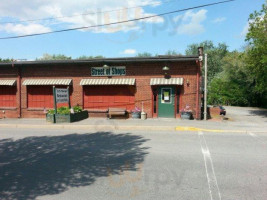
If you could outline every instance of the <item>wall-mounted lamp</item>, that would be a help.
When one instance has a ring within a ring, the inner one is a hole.
[[[164,71],[169,71],[171,69],[167,66],[165,66],[161,69]]]
[[[109,66],[105,64],[103,67],[105,69],[109,69]]]
[[[171,69],[167,66],[165,66],[161,69],[165,72],[165,75],[169,74],[167,72]]]
[[[187,78],[186,83],[188,87],[190,84],[189,80]]]

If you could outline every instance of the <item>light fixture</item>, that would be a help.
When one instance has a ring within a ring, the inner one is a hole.
[[[105,69],[109,69],[109,66],[105,64],[103,67]]]
[[[190,84],[189,80],[187,78],[186,83],[188,87]]]
[[[169,71],[171,69],[167,66],[165,66],[161,69],[164,71]]]

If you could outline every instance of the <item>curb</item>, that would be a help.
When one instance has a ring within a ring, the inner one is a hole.
[[[261,131],[257,130],[258,131],[248,130],[234,130],[212,129],[207,129],[194,127],[178,126],[142,126],[130,125],[126,126],[110,125],[74,125],[64,124],[60,125],[52,124],[43,124],[39,125],[33,124],[0,124],[0,128],[7,128],[28,129],[41,129],[39,128],[48,129],[53,129],[57,130],[61,129],[70,130],[78,129],[83,130],[106,131],[106,130],[111,131],[119,130],[122,131],[128,131],[132,130],[141,131],[174,131],[179,132],[177,131],[184,132],[184,131],[191,132],[197,132],[201,131],[206,132],[227,133],[227,132],[234,133],[245,133],[249,132],[260,133],[266,133],[265,131]]]
[[[175,126],[168,127],[166,126],[127,126],[107,125],[51,125],[38,125],[12,124],[0,124],[0,128],[9,128],[28,129],[38,129],[42,128],[51,129],[66,129],[71,130],[75,129],[90,130],[133,130],[152,131],[175,131]]]

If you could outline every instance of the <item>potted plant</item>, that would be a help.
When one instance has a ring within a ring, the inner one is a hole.
[[[193,117],[192,110],[191,110],[189,105],[185,105],[187,106],[182,110],[180,111],[181,113],[181,119],[184,119],[189,120],[193,119]]]
[[[135,107],[134,111],[133,109],[132,112],[132,118],[136,119],[140,119],[141,117],[141,109],[139,107]]]
[[[78,105],[74,107],[70,109],[71,108],[65,107],[61,107],[57,109],[57,113],[56,114],[54,110],[49,110],[46,115],[46,119],[48,122],[57,123],[69,123],[79,121],[88,118],[88,111],[82,110],[82,108]]]

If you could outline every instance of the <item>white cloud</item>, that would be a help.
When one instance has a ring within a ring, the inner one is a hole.
[[[4,31],[8,33],[14,33],[18,35],[25,35],[39,33],[47,32],[51,31],[51,29],[42,25],[38,24],[30,24],[26,25],[22,24],[9,24],[11,23],[4,25],[0,25],[0,30]]]
[[[133,55],[137,53],[138,52],[134,49],[127,49],[123,51],[122,54],[131,55]]]
[[[251,24],[256,22],[253,20],[249,20],[243,28],[241,33],[240,34],[241,37],[245,37],[247,35],[250,25]],[[259,21],[260,23],[263,19],[264,21],[264,16],[259,16]]]
[[[178,34],[191,35],[197,35],[203,33],[205,30],[204,25],[203,27],[202,22],[204,22],[206,20],[207,16],[206,17],[207,10],[202,9],[202,10],[199,11],[194,13],[193,11],[187,11],[184,15],[180,15],[175,17],[174,20],[175,23],[178,24],[176,28]]]
[[[50,21],[38,21],[34,23],[44,27],[56,29],[93,26],[95,25],[111,23],[130,20],[131,19],[154,15],[154,14],[146,12],[143,7],[121,10],[122,8],[135,7],[142,5],[146,5],[157,6],[161,4],[161,0],[118,0],[114,1],[106,0],[94,0],[90,1],[86,0],[65,0],[64,3],[60,0],[38,0],[34,1],[30,0],[11,0],[13,1],[0,2],[0,19],[6,18],[14,20],[23,20],[55,17],[59,17],[58,19],[54,20],[52,25]],[[156,18],[144,20],[140,22],[132,22],[110,26],[88,29],[82,31],[88,31],[110,33],[121,31],[137,30],[141,27],[142,23],[160,23],[164,22],[164,18],[160,17],[154,17]],[[32,32],[32,25],[27,23],[23,23],[24,32]],[[104,12],[108,10],[118,10],[111,12]],[[63,16],[73,16],[66,18],[60,18]],[[1,30],[7,32],[7,29],[3,28]],[[18,31],[14,31],[13,33],[18,33]]]
[[[218,18],[217,18],[213,20],[212,19],[212,23],[220,23],[226,20],[226,18],[224,17],[220,17]]]
[[[247,23],[246,24],[243,29],[240,35],[241,37],[245,37],[247,35],[249,27],[249,22]]]

